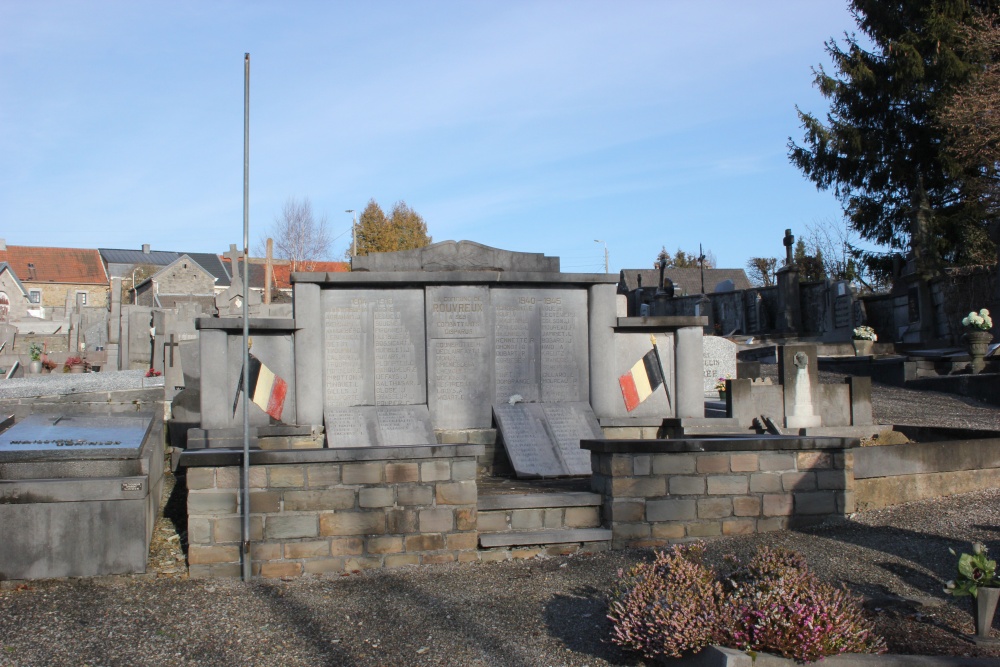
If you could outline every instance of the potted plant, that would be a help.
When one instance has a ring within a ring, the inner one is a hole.
[[[48,374],[56,368],[57,364],[49,359],[47,358],[42,360],[42,374]]]
[[[86,363],[80,356],[69,356],[64,363],[63,372],[66,373],[83,373],[86,369]]]
[[[33,374],[37,374],[41,373],[43,366],[41,359],[43,348],[36,343],[31,343],[29,349],[29,353],[31,360],[29,366],[29,372]]]
[[[975,626],[975,637],[980,638],[988,638],[1000,594],[1000,581],[996,573],[996,561],[988,558],[986,546],[978,542],[973,544],[973,554],[963,553],[959,558],[957,566],[958,574],[955,580],[949,581],[944,592],[957,597],[969,595],[973,597],[973,615]],[[948,549],[953,555],[957,555],[953,549]]]
[[[877,341],[877,335],[873,328],[867,325],[863,325],[855,328],[852,333],[852,341],[855,351],[855,356],[872,356],[873,343]]]
[[[715,385],[715,390],[718,392],[720,400],[726,401],[727,392],[726,377],[719,377]]]
[[[971,311],[961,322],[966,331],[965,336],[969,348],[971,372],[975,374],[982,372],[985,367],[985,356],[992,338],[992,321],[988,310],[984,308],[977,312]]]

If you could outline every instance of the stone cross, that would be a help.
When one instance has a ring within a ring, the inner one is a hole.
[[[169,342],[165,343],[164,346],[165,348],[169,348],[169,366],[172,367],[174,366],[174,349],[178,347],[178,342],[176,342],[174,334],[170,334],[169,338]]]
[[[791,266],[793,263],[793,246],[795,238],[791,233],[791,229],[786,229],[783,243],[786,249],[786,266]]]
[[[242,257],[242,253],[238,251],[235,244],[230,244],[230,250],[223,255],[230,258],[232,270],[232,280],[233,284],[238,284],[242,285],[242,281],[239,266],[239,261]]]

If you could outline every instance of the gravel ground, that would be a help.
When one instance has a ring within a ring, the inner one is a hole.
[[[282,581],[189,580],[185,573],[181,541],[168,520],[162,518],[156,530],[149,575],[35,582],[0,587],[0,665],[148,666],[157,665],[359,665],[507,665],[521,667],[552,665],[646,665],[608,642],[605,597],[620,570],[651,555],[645,551],[623,551],[488,564],[431,566]],[[964,636],[973,630],[968,599],[953,600],[942,593],[943,582],[953,577],[955,559],[947,549],[967,550],[972,539],[985,542],[993,555],[1000,554],[1000,489],[862,513],[808,530],[719,539],[708,543],[709,558],[719,559],[726,554],[747,555],[760,545],[781,546],[799,551],[823,579],[842,582],[862,597],[874,628],[886,638],[891,653],[969,656],[1000,660],[1000,647],[976,646]],[[879,422],[1000,428],[1000,409],[947,395],[874,386],[874,412]]]

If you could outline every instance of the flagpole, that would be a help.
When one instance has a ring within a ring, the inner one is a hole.
[[[249,98],[250,54],[245,52],[245,82],[244,108],[243,223],[243,251],[244,255],[243,278],[243,343],[242,347],[243,355],[243,434],[242,485],[242,579],[247,582],[252,576],[250,552],[250,504],[249,481],[250,435],[248,390],[249,384],[249,313],[248,309],[249,293],[249,226],[248,203],[249,175]]]
[[[657,345],[656,336],[650,333],[650,339],[657,361],[661,374],[664,374],[664,369]],[[669,377],[664,377],[662,382],[667,402],[668,408],[672,410],[672,405],[668,386],[669,382]]]

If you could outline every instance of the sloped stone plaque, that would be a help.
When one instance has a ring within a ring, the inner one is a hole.
[[[28,416],[0,434],[0,460],[15,460],[19,454],[35,452],[56,453],[61,457],[70,458],[87,455],[99,451],[114,450],[118,456],[137,454],[150,425],[150,418],[138,416],[63,416],[37,414]]]
[[[587,475],[591,473],[590,454],[579,447],[581,439],[599,439],[603,436],[596,418],[589,404],[583,402],[565,403],[497,405],[493,407],[500,433],[513,468],[519,477],[551,477]]]
[[[325,410],[325,426],[328,448],[384,447],[432,445],[437,443],[430,421],[430,415],[426,405],[405,406],[360,406],[348,408],[333,408]]]

